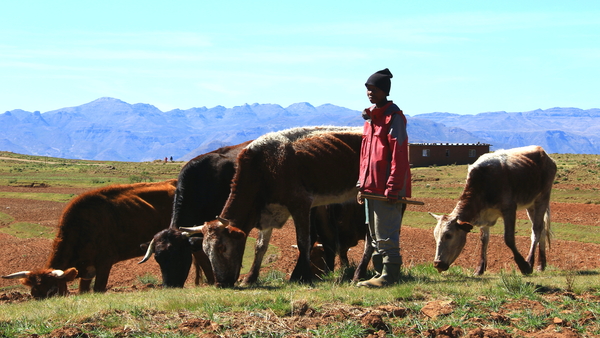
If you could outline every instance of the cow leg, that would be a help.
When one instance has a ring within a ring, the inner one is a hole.
[[[192,253],[194,262],[194,265],[196,269],[196,277],[195,284],[199,286],[200,278],[201,274],[199,270],[201,268],[206,278],[208,284],[215,284],[215,279],[214,275],[210,261],[208,257],[203,250],[199,250]]]
[[[297,204],[293,206],[293,209],[288,207],[292,216],[296,230],[296,236],[299,253],[297,263],[290,278],[291,281],[296,281],[306,283],[312,283],[312,275],[310,259],[311,243],[309,218],[311,201],[297,201]]]
[[[86,293],[90,291],[90,288],[92,280],[91,278],[80,278],[79,285],[79,293]]]
[[[549,213],[547,216],[549,201],[544,201],[539,203],[536,202],[533,206],[527,209],[527,211],[529,218],[532,223],[531,244],[529,253],[527,259],[527,261],[533,269],[535,262],[535,254],[536,246],[539,245],[539,260],[537,268],[539,271],[543,271],[546,266],[546,257],[545,253],[546,239],[546,235],[545,221],[549,222]]]
[[[372,256],[374,249],[372,243],[372,239],[369,231],[368,230],[365,236],[364,247],[363,255],[359,264],[356,268],[355,273],[353,277],[353,282],[357,282],[362,279],[366,277],[367,268]]]
[[[106,265],[97,265],[96,268],[96,275],[93,288],[95,293],[96,292],[105,292],[108,281],[109,276],[112,266],[113,265],[110,264]]]
[[[195,286],[199,286],[201,279],[202,271],[200,266],[194,255],[192,255],[192,265],[194,266],[195,274],[194,282]]]
[[[273,228],[268,228],[260,231],[258,237],[256,241],[255,250],[255,257],[249,272],[243,280],[242,285],[248,285],[253,284],[257,281],[264,256],[268,248],[272,233]]]
[[[516,205],[514,205],[502,212],[505,227],[504,232],[504,236],[505,244],[510,248],[513,253],[514,259],[520,270],[522,274],[530,274],[532,271],[532,267],[523,257],[518,251],[516,245],[515,236],[516,214]]]
[[[337,210],[336,205],[329,205],[325,206],[311,207],[310,216],[311,249],[317,241],[322,245],[324,253],[325,265],[325,272],[329,272],[334,270],[338,242],[337,225],[336,220]]]
[[[475,275],[482,275],[485,271],[487,267],[487,253],[489,242],[490,230],[488,226],[482,226],[480,229],[480,236],[481,244],[480,261],[478,266],[475,271]]]
[[[339,254],[340,266],[344,267],[348,267],[350,264],[348,256],[348,252],[349,248],[347,247],[343,247],[339,249]]]
[[[547,263],[546,258],[546,243],[547,241],[549,246],[550,236],[550,210],[548,205],[544,217],[544,228],[540,235],[539,240],[539,254],[538,265],[537,269],[540,271],[544,271],[546,267]]]

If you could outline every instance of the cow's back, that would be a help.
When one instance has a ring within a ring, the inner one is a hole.
[[[62,269],[70,268],[79,264],[96,264],[99,260],[114,263],[144,254],[139,248],[140,243],[150,240],[154,234],[164,228],[168,227],[171,216],[171,210],[176,181],[175,179],[156,183],[143,183],[124,185],[114,185],[87,192],[73,199],[65,209],[59,221],[58,230],[48,262],[47,267]]]
[[[238,145],[226,147],[198,156],[188,162],[182,169],[179,174],[173,207],[171,226],[177,228],[187,226],[193,226],[214,219],[221,211],[229,195],[231,182],[235,172],[235,163],[238,154],[250,141]]]
[[[556,172],[556,164],[545,152],[540,146],[530,146],[491,153],[483,155],[469,168],[467,179],[467,185],[461,199],[473,197],[475,195],[479,198],[483,197],[483,203],[488,206],[495,206],[507,201],[513,201],[522,206],[529,204],[542,192],[550,192]]]
[[[363,134],[359,133],[347,132],[349,133],[327,133],[304,139],[294,142],[293,146],[295,151],[297,175],[301,177],[303,185],[311,192],[317,194],[325,194],[340,193],[354,186],[358,177],[360,149]]]

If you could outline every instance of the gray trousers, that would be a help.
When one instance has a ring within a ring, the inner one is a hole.
[[[365,209],[369,230],[372,240],[371,244],[374,248],[374,255],[383,255],[383,263],[402,264],[402,258],[400,252],[400,230],[404,212],[406,208],[406,203],[391,203],[384,201],[365,199]]]

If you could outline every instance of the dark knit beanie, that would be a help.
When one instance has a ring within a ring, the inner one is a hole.
[[[391,80],[390,80],[393,76],[389,69],[385,67],[385,69],[378,71],[369,77],[365,85],[365,86],[369,85],[373,85],[385,92],[389,96],[391,85]]]

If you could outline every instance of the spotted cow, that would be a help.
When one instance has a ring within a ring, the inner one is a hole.
[[[203,247],[211,262],[217,286],[229,287],[235,284],[239,276],[246,239],[251,229],[257,227],[265,234],[270,234],[273,228],[281,228],[291,215],[295,225],[299,257],[291,277],[292,281],[312,282],[310,263],[311,236],[310,225],[310,211],[312,207],[336,203],[343,203],[356,198],[360,146],[362,139],[362,132],[360,128],[339,127],[300,127],[264,135],[251,143],[241,152],[237,160],[238,165],[233,181],[231,193],[218,219],[187,230],[202,233],[204,237]]]
[[[536,246],[539,246],[539,270],[544,270],[546,265],[546,244],[550,245],[550,195],[556,172],[556,164],[540,146],[531,146],[495,152],[482,155],[475,163],[469,166],[465,187],[454,210],[448,215],[437,215],[429,213],[438,220],[434,232],[436,247],[434,266],[440,272],[447,270],[461,252],[466,242],[467,234],[476,226],[480,228],[482,245],[479,265],[475,271],[477,275],[483,274],[487,266],[487,249],[489,241],[489,227],[493,226],[500,216],[504,220],[504,241],[512,251],[516,263],[523,274],[532,273],[534,263]],[[531,246],[526,261],[518,251],[515,244],[515,231],[516,211],[525,208],[532,223]]]

